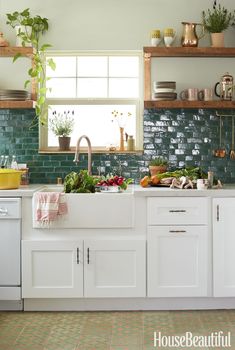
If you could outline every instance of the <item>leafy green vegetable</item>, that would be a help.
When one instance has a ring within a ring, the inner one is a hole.
[[[64,182],[64,192],[67,193],[94,193],[95,191],[95,185],[97,184],[98,180],[98,179],[92,176],[88,175],[88,171],[86,170],[82,170],[78,173],[76,172],[72,172],[67,175],[66,176]]]
[[[166,172],[164,173],[158,174],[158,178],[161,179],[165,178],[170,177],[180,178],[182,176],[186,176],[191,180],[196,180],[200,178],[207,178],[207,175],[201,168],[197,167],[186,167],[188,168],[177,169],[173,171]]]

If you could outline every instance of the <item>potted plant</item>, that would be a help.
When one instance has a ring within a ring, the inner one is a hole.
[[[159,157],[151,160],[149,164],[149,169],[151,176],[153,176],[159,173],[163,173],[166,172],[168,164],[168,161],[165,159],[161,157]]]
[[[235,18],[235,11],[231,12],[226,9],[227,8],[220,6],[222,5],[217,5],[216,1],[214,1],[213,9],[208,9],[207,11],[203,11],[202,14],[202,21],[205,28],[211,35],[212,48],[213,47],[224,47],[224,31],[231,26]]]
[[[52,45],[48,44],[41,44],[40,41],[42,35],[47,31],[49,27],[47,18],[43,18],[38,15],[33,17],[30,13],[29,8],[28,8],[21,12],[14,11],[11,15],[9,12],[7,15],[7,23],[13,28],[17,28],[17,37],[21,40],[21,44],[23,47],[28,46],[33,46],[34,50],[33,51],[32,58],[34,63],[32,68],[28,69],[28,74],[33,81],[31,82],[36,84],[36,90],[37,96],[33,96],[33,98],[36,98],[36,104],[35,108],[36,112],[36,116],[39,117],[41,124],[45,124],[46,120],[45,101],[48,88],[46,88],[46,80],[45,69],[47,64],[51,69],[55,70],[55,64],[53,60],[49,59],[45,61],[44,56],[45,51]],[[13,57],[13,63],[22,55],[18,53]],[[30,81],[30,80],[26,80],[24,86],[26,89]]]
[[[52,112],[52,113],[54,117],[50,121],[50,128],[55,135],[58,136],[59,146],[59,150],[63,151],[70,150],[70,141],[71,137],[70,136],[73,130],[74,126],[74,118],[71,116],[74,115],[74,111],[70,117],[69,115],[70,112],[59,113],[57,114],[55,110],[54,112]]]

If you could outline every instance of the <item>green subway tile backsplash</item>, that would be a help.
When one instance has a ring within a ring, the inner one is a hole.
[[[189,166],[200,166],[206,171],[210,169],[224,182],[235,182],[235,161],[229,159],[229,151],[231,147],[231,117],[223,118],[222,144],[225,148],[227,153],[225,159],[213,157],[213,150],[219,148],[219,119],[216,115],[215,110],[192,109],[164,110],[149,109],[144,111],[144,154],[92,154],[93,173],[97,175],[99,166],[106,172],[118,172],[127,177],[133,177],[137,181],[148,172],[148,164],[152,157],[163,156],[168,159],[171,168]],[[64,177],[69,171],[87,168],[87,155],[82,155],[78,167],[73,162],[74,155],[70,154],[38,154],[38,127],[31,124],[35,117],[35,112],[31,109],[2,110],[0,112],[0,154],[11,155],[15,154],[19,163],[27,163],[30,169],[30,183],[55,183],[57,177]],[[225,114],[231,114],[235,112],[226,110]]]

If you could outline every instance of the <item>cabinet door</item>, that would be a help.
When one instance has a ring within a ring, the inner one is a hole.
[[[147,263],[148,267],[148,290],[147,295],[150,297],[178,297],[207,296],[207,269],[208,262],[207,258],[208,234],[206,226],[150,226],[148,229],[148,259]]]
[[[25,298],[54,298],[75,297],[79,297],[83,296],[83,280],[82,241],[71,242],[59,241],[22,241],[22,296]]]
[[[84,297],[142,297],[146,296],[146,279],[145,266],[146,248],[145,240],[85,240],[84,247]]]
[[[234,224],[235,202],[235,198],[222,198],[218,199],[214,199],[213,202],[213,259],[214,273],[213,277],[214,283],[214,296],[219,297],[227,296],[231,297],[235,297],[235,231]]]

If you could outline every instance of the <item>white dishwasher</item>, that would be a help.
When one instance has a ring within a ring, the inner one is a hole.
[[[8,198],[0,197],[0,309],[21,309],[22,304],[21,299],[21,266],[20,262],[21,250],[21,198]]]

